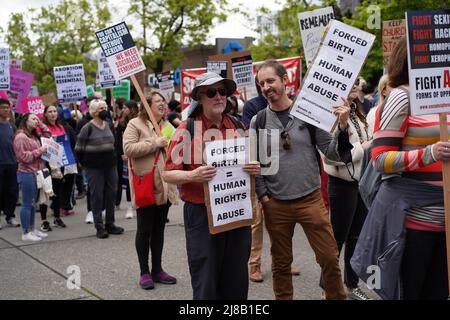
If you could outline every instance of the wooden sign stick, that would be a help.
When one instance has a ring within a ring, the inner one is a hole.
[[[449,276],[450,274],[450,162],[446,161],[441,163],[443,163],[443,182],[444,196],[445,218],[446,246],[447,254],[447,268]],[[448,130],[447,113],[439,113],[440,125],[440,141],[447,142],[448,140]],[[450,276],[448,279],[450,288]]]
[[[134,87],[135,87],[147,113],[153,126],[154,126],[156,132],[159,137],[163,136],[162,135],[159,125],[156,120],[152,113],[145,96],[140,86],[138,81],[135,76],[136,75],[133,75],[130,77],[133,83]]]

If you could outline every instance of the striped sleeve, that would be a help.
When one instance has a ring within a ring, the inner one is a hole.
[[[376,114],[374,139],[373,142],[372,159],[377,170],[384,173],[397,173],[410,171],[414,171],[427,166],[434,162],[431,153],[431,145],[414,150],[402,151],[402,142],[406,135],[408,129],[409,107],[408,96],[402,89],[394,89],[391,93],[383,109],[379,108]]]

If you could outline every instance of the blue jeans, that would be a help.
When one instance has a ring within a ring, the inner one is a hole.
[[[34,173],[28,173],[18,172],[17,175],[19,185],[22,192],[22,206],[20,214],[21,223],[24,234],[34,230],[35,220],[35,208],[34,206],[36,202],[38,190],[37,188],[36,177]]]

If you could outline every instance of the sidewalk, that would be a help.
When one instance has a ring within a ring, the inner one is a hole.
[[[137,219],[125,220],[125,210],[116,211],[116,224],[125,228],[125,234],[117,236],[112,235],[107,239],[96,239],[94,225],[88,225],[84,223],[86,203],[84,199],[78,200],[74,216],[62,218],[67,225],[66,229],[54,228],[49,234],[48,238],[37,243],[21,242],[21,228],[5,227],[4,215],[0,218],[4,229],[0,230],[0,299],[37,299],[62,300],[80,299],[84,300],[115,299],[156,300],[192,299],[192,293],[185,246],[185,239],[182,214],[182,205],[170,207],[169,216],[170,222],[166,225],[165,242],[163,256],[163,268],[169,273],[177,277],[178,283],[174,285],[155,284],[155,289],[147,291],[141,289],[138,284],[139,276],[139,268],[134,243]],[[321,291],[318,286],[320,271],[302,229],[297,227],[294,239],[294,265],[300,267],[302,274],[294,278],[294,299],[320,299]],[[265,232],[263,260],[264,282],[258,284],[250,282],[249,299],[272,300],[273,296],[270,268],[269,237]],[[69,290],[67,286],[67,278],[74,275],[69,266],[78,266],[81,274],[81,290]],[[37,212],[35,225],[40,226],[40,217]],[[19,216],[20,208],[16,208],[16,216]]]

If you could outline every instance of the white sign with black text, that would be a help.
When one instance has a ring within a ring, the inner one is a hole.
[[[86,98],[87,96],[85,77],[83,65],[81,64],[76,64],[74,65],[70,65],[54,67],[54,74],[57,90],[58,102],[63,103],[80,101]]]
[[[309,69],[317,52],[320,46],[321,41],[324,34],[327,26],[330,20],[335,18],[332,6],[311,11],[303,12],[298,14],[298,18],[304,52],[305,54],[306,64]]]
[[[315,60],[313,65],[309,68],[307,76],[298,96],[291,111],[292,115],[319,128],[329,132],[333,129],[337,119],[333,112],[333,106],[343,105],[342,98],[346,100],[355,82],[375,39],[374,35],[350,26],[336,20],[332,20]]]
[[[235,139],[219,140],[206,143],[206,163],[217,168],[217,175],[208,183],[210,198],[211,211],[213,218],[213,227],[226,225],[230,223],[253,218],[251,198],[251,180],[250,175],[243,171],[243,166],[248,158],[249,142],[249,138],[239,138]]]
[[[60,144],[50,138],[47,138],[41,137],[41,141],[42,145],[43,146],[47,147],[47,152],[43,154],[42,154],[41,158],[45,161],[49,162],[50,164],[59,166],[59,167],[63,166],[63,155],[64,151]]]
[[[10,66],[9,49],[7,48],[0,48],[0,90],[9,90],[10,88]]]

